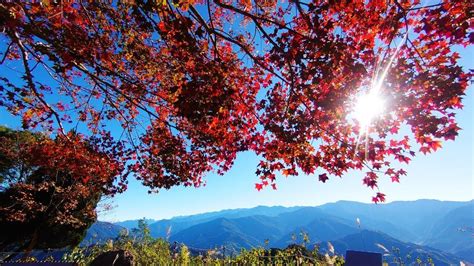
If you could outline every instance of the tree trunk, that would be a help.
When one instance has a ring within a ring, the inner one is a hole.
[[[38,235],[39,233],[37,228],[36,228],[33,233],[31,240],[25,250],[24,258],[28,257],[30,253],[36,245],[38,240]]]

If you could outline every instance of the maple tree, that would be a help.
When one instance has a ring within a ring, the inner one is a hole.
[[[222,0],[194,0],[152,1],[138,0],[108,4],[94,1],[62,2],[57,4],[20,2],[0,4],[0,26],[4,43],[0,64],[13,66],[22,76],[0,74],[0,104],[13,114],[21,117],[25,128],[32,129],[40,127],[58,135],[65,135],[68,128],[82,128],[85,134],[101,139],[104,147],[118,145],[124,148],[110,154],[117,160],[128,164],[128,169],[152,190],[183,184],[200,186],[206,173],[213,171],[223,174],[230,168],[239,152],[252,150],[261,158],[256,171],[260,180],[255,186],[259,190],[266,186],[276,187],[276,172],[292,177],[300,173],[315,174],[323,183],[331,176],[340,176],[352,169],[365,170],[364,184],[376,190],[379,177],[385,175],[395,182],[406,172],[392,165],[393,160],[408,163],[418,150],[425,153],[437,150],[443,140],[453,140],[459,132],[454,112],[462,107],[462,98],[473,73],[463,70],[458,63],[459,55],[452,48],[472,44],[474,40],[471,0],[444,1],[423,5],[417,0],[330,1]],[[351,115],[358,97],[375,89],[388,103],[383,113],[365,125]],[[384,201],[385,195],[377,190],[373,202]],[[414,133],[406,136],[400,129],[406,125]],[[111,134],[117,127],[121,125],[121,134]],[[420,147],[411,147],[413,138]]]
[[[88,143],[81,139],[78,134],[72,133],[67,134],[68,139],[61,135],[53,140],[42,134],[25,131],[14,131],[0,126],[0,174],[1,178],[0,201],[0,250],[9,249],[58,248],[78,245],[85,235],[87,228],[97,220],[96,207],[102,196],[119,192],[123,187],[115,180],[125,171],[122,163],[107,157],[107,152],[100,151],[92,139]]]

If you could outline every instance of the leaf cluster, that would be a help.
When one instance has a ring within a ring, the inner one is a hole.
[[[443,141],[456,139],[459,129],[455,117],[473,73],[461,67],[455,47],[473,45],[472,21],[473,5],[468,1],[441,0],[433,5],[423,5],[419,0],[369,1],[302,1],[246,0],[232,1],[208,0],[138,1],[114,1],[110,5],[99,1],[63,2],[52,4],[24,1],[0,4],[1,39],[6,43],[0,63],[2,70],[15,69],[22,74],[19,79],[8,71],[2,71],[0,77],[0,106],[21,119],[26,129],[40,128],[59,135],[67,135],[66,128],[84,128],[83,133],[100,140],[113,160],[119,161],[152,191],[179,185],[200,187],[205,175],[213,170],[222,175],[230,169],[240,151],[251,151],[262,158],[256,170],[259,180],[255,187],[259,190],[270,185],[275,190],[277,175],[295,176],[301,173],[314,175],[324,183],[332,176],[341,176],[351,170],[366,171],[362,184],[376,190],[373,202],[383,202],[386,196],[378,190],[378,180],[383,175],[397,183],[406,172],[392,162],[409,163],[417,152],[426,153],[438,150]],[[389,104],[384,113],[366,127],[351,116],[358,95],[377,90]],[[405,135],[404,126],[412,132]]]
[[[103,151],[92,141],[85,141],[81,135],[72,132],[65,136],[58,136],[52,139],[43,134],[26,131],[16,131],[1,127],[0,132],[0,173],[2,177],[0,195],[0,250],[30,250],[34,248],[59,248],[67,246],[74,246],[80,243],[90,225],[95,222],[97,218],[96,207],[102,196],[111,194],[115,192],[114,183],[117,177],[121,175],[122,169],[120,163],[109,159]]]

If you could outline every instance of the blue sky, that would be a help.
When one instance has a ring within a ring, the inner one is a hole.
[[[324,184],[317,180],[317,172],[316,176],[278,177],[278,190],[266,189],[259,192],[254,189],[254,184],[258,181],[255,172],[258,161],[254,154],[247,152],[239,155],[232,169],[223,176],[213,175],[207,175],[207,185],[198,189],[178,187],[167,190],[163,190],[157,194],[148,194],[147,189],[135,180],[130,180],[129,188],[126,192],[115,197],[111,202],[115,207],[111,211],[100,213],[99,220],[116,221],[145,217],[158,219],[225,209],[252,207],[259,205],[306,206],[312,206],[340,200],[351,200],[363,202],[369,202],[374,194],[372,190],[362,185],[363,172],[350,172],[342,178],[333,177]],[[388,177],[382,178],[379,184],[380,190],[387,195],[387,202],[400,200],[433,199],[463,201],[474,199],[473,177],[474,151],[473,132],[474,85],[471,85],[463,102],[465,107],[458,115],[457,119],[462,130],[456,141],[445,142],[442,149],[435,153],[426,155],[420,154],[408,165],[403,168],[409,173],[402,178],[400,183],[392,183]],[[467,69],[474,69],[474,46],[466,48],[460,48],[461,58],[461,64]],[[0,124],[18,128],[19,120],[12,117],[4,110],[0,110]]]

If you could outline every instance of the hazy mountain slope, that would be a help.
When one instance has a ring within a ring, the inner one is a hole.
[[[291,235],[294,233],[298,236],[301,230],[307,232],[312,243],[330,240],[340,254],[344,254],[349,249],[384,253],[382,249],[375,244],[381,244],[390,251],[386,260],[391,261],[396,254],[405,262],[413,262],[417,257],[426,263],[430,257],[436,265],[458,264],[461,259],[452,254],[432,248],[401,241],[381,232],[375,232],[367,230],[360,231],[347,220],[332,216],[318,210],[308,208],[304,210],[299,210],[294,213],[283,214],[276,217],[255,216],[232,219],[220,218],[193,226],[183,230],[171,236],[170,240],[186,244],[193,248],[204,249],[225,246],[230,250],[237,251],[241,248],[264,246],[264,241],[268,238],[270,247],[284,247],[293,242]],[[398,248],[399,252],[393,252],[392,248]],[[308,217],[312,218],[311,222],[307,222]],[[301,237],[295,241],[301,243]],[[327,243],[322,243],[323,250]],[[406,258],[409,254],[410,259]]]
[[[377,209],[379,205],[347,201],[339,201],[339,202],[322,205],[319,208],[333,215],[352,221],[355,225],[358,217],[361,224],[359,228],[385,232],[393,237],[406,241],[412,240],[418,237],[402,226],[393,224],[390,220],[380,214]]]
[[[461,259],[451,254],[435,249],[406,242],[402,242],[383,233],[364,230],[358,233],[349,235],[337,240],[331,241],[331,242],[335,249],[336,253],[344,255],[347,250],[356,250],[361,251],[376,252],[385,254],[384,259],[388,262],[393,262],[396,258],[407,264],[413,264],[417,258],[420,258],[425,265],[429,258],[431,258],[435,265],[459,265]],[[324,252],[327,246],[327,242],[321,244],[321,248]],[[379,244],[386,248],[389,251],[387,252],[377,245]]]
[[[139,219],[135,219],[137,220],[129,220],[118,222],[113,223],[117,225],[118,225],[125,228],[130,229],[136,228],[138,227],[138,223]],[[144,220],[148,223],[146,224],[151,224],[157,221],[153,219],[146,219]]]
[[[474,205],[473,201],[469,204],[452,210],[441,219],[436,222],[427,238],[422,244],[427,245],[440,249],[445,250],[459,256],[467,259],[472,262],[474,262]]]
[[[346,201],[341,201],[320,206],[319,208],[332,214],[347,219],[354,220],[359,216],[362,228],[382,231],[398,239],[418,243],[423,242],[429,235],[435,223],[453,209],[469,204],[466,202],[456,202],[432,200],[418,200],[416,201],[401,201],[384,204],[370,204]]]
[[[263,216],[252,216],[233,219],[219,218],[190,227],[179,232],[171,236],[170,240],[184,243],[193,248],[211,248],[223,246],[234,248],[238,250],[241,248],[249,248],[253,247],[264,246],[265,239],[274,240],[282,234],[281,230],[271,223],[271,218]]]
[[[337,238],[350,234],[355,233],[357,230],[354,223],[348,220],[335,216],[323,211],[316,207],[306,207],[293,212],[282,214],[273,219],[273,223],[275,224],[285,232],[275,243],[270,243],[271,246],[280,247],[285,247],[294,242],[294,235],[300,239],[296,241],[301,242],[301,233],[304,232],[308,235],[311,242],[319,241]]]
[[[218,218],[225,218],[229,219],[257,215],[263,215],[273,217],[290,213],[294,213],[286,219],[292,220],[296,220],[301,224],[302,217],[307,222],[311,221],[306,216],[298,215],[298,211],[302,210],[306,213],[310,208],[316,212],[323,212],[330,215],[335,216],[351,221],[355,224],[356,218],[359,218],[361,222],[361,228],[365,229],[383,231],[391,236],[404,241],[408,241],[416,243],[423,243],[430,235],[435,223],[453,209],[466,205],[466,202],[449,202],[433,200],[416,200],[418,201],[401,202],[394,202],[386,204],[370,204],[346,201],[341,201],[334,203],[327,204],[317,207],[292,207],[288,208],[279,206],[269,207],[263,206],[247,209],[240,209],[226,210],[188,216],[174,217],[176,218],[160,220],[153,223],[149,222],[151,233],[153,237],[166,237],[168,233],[175,234],[182,230],[198,224]],[[115,223],[128,228],[136,227],[137,220]]]
[[[121,230],[126,229],[118,225],[106,222],[98,221],[92,225],[88,230],[85,237],[81,243],[81,246],[86,246],[97,243],[103,243],[109,239],[115,239],[119,234]]]
[[[295,242],[294,238],[296,235],[296,243],[303,243],[302,235],[303,231],[309,238],[310,243],[314,243],[324,241],[340,238],[350,234],[356,233],[358,229],[347,222],[335,217],[318,217],[311,222],[305,225],[297,227],[283,236],[278,241],[271,245],[272,246],[283,248]]]
[[[261,215],[273,217],[283,213],[291,212],[299,209],[303,207],[294,206],[296,207],[271,206],[258,206],[253,208],[244,208],[223,210],[219,211],[193,215],[187,216],[180,216],[172,218],[173,221],[179,221],[183,220],[190,221],[198,221],[209,220],[221,217],[230,218],[237,218],[256,215]]]
[[[349,221],[330,215],[316,208],[302,208],[293,212],[283,213],[275,217],[263,216],[254,216],[232,219],[220,218],[193,226],[171,235],[171,240],[181,242],[199,248],[205,248],[211,245],[228,245],[233,238],[235,247],[242,247],[263,246],[265,240],[269,240],[269,246],[274,247],[285,247],[289,244],[293,243],[292,236],[294,234],[298,236],[301,231],[307,232],[311,240],[323,240],[332,239],[356,232],[358,230],[353,226],[351,226]],[[211,239],[207,243],[205,239]]]
[[[270,207],[266,206],[258,206],[254,208],[249,208],[226,210],[188,216],[182,216],[169,219],[160,220],[150,224],[151,235],[154,237],[167,237],[168,233],[175,234],[185,229],[195,225],[213,220],[219,218],[224,218],[229,219],[261,215],[272,217],[285,213],[294,211],[299,209],[302,207],[290,207],[274,206]]]
[[[319,217],[324,217],[329,215],[317,207],[304,207],[297,210],[290,212],[282,213],[274,217],[273,222],[279,226],[284,231],[294,230],[296,228],[307,224]]]

